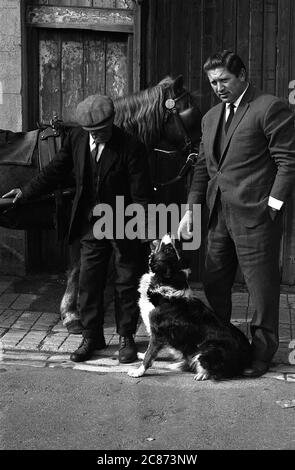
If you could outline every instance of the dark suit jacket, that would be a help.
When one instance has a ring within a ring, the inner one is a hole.
[[[203,117],[202,126],[202,141],[200,147],[199,159],[194,171],[193,179],[188,198],[188,205],[203,203],[206,198],[211,216],[217,194],[219,188],[222,196],[239,218],[242,224],[249,227],[262,223],[269,215],[268,200],[269,196],[285,201],[295,183],[295,143],[294,114],[289,110],[288,106],[275,96],[264,94],[250,85],[242,99],[229,128],[219,162],[217,162],[214,152],[214,144],[219,124],[223,114],[225,104],[221,103],[214,107]]]
[[[108,204],[115,209],[116,196],[124,196],[125,206],[131,203],[141,204],[146,210],[152,196],[152,186],[150,178],[148,160],[144,146],[136,140],[114,125],[111,140],[106,145],[101,155],[101,165],[99,185],[99,201]],[[71,129],[64,142],[63,146],[49,165],[27,185],[21,188],[25,199],[30,199],[38,197],[51,191],[64,181],[73,170],[75,178],[76,190],[73,202],[69,233],[69,243],[81,235],[81,223],[91,208],[91,197],[89,193],[89,186],[91,182],[90,168],[89,133],[78,127]]]

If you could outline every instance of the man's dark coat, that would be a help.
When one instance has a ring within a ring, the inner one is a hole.
[[[146,210],[152,196],[152,187],[149,172],[148,158],[144,146],[136,140],[114,125],[111,139],[106,144],[101,156],[98,201],[109,205],[115,210],[116,196],[124,196],[125,206],[131,203],[141,204]],[[36,177],[22,189],[24,199],[31,199],[50,192],[65,180],[73,171],[75,178],[76,190],[73,202],[69,233],[69,242],[72,242],[81,235],[81,223],[91,208],[91,199],[90,188],[92,183],[89,142],[89,133],[78,127],[71,129],[64,142],[63,146],[48,166]]]

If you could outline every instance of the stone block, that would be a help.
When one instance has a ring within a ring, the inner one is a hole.
[[[0,129],[8,129],[16,132],[22,130],[22,100],[20,94],[11,94],[3,93],[1,97],[1,84],[0,87],[0,106],[1,111],[0,116]],[[24,254],[19,252],[19,257],[21,257],[21,263],[18,263],[18,269],[15,269],[12,271],[7,268],[10,266],[1,262],[1,272],[5,273],[14,274],[18,274],[20,275],[25,274],[24,265]]]
[[[2,309],[9,308],[17,298],[18,296],[18,294],[12,293],[5,293],[1,295],[0,296],[0,308]]]
[[[21,37],[21,19],[20,4],[21,0],[1,0],[0,9],[1,23],[1,27],[2,33],[11,34]]]
[[[16,311],[7,309],[7,310],[2,311],[2,312],[0,315],[0,327],[3,328],[10,328],[17,320],[21,315],[24,312],[20,311]]]
[[[10,94],[16,94],[20,95],[21,91],[21,83],[20,54],[9,52],[0,52],[0,79],[1,85],[2,105],[4,102],[4,95],[8,99]]]
[[[38,297],[37,295],[31,294],[20,294],[10,307],[11,309],[20,310],[25,310],[29,309],[31,305]],[[35,312],[35,313],[39,313],[37,312]],[[39,312],[40,313],[41,316],[41,312]]]

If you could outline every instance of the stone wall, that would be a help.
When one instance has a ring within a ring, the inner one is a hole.
[[[0,128],[16,131],[22,130],[21,74],[21,0],[1,0],[0,5]]]
[[[14,131],[18,131],[22,130],[22,99],[21,94],[22,86],[21,81],[22,77],[21,68],[21,6],[21,0],[1,0],[0,3],[0,129],[8,129]],[[25,235],[24,231],[14,230],[8,230],[0,227],[0,273],[24,275],[25,271]]]

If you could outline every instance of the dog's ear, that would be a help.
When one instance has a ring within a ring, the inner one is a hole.
[[[152,253],[156,252],[160,244],[160,240],[152,240],[154,241],[150,242],[150,248]]]

